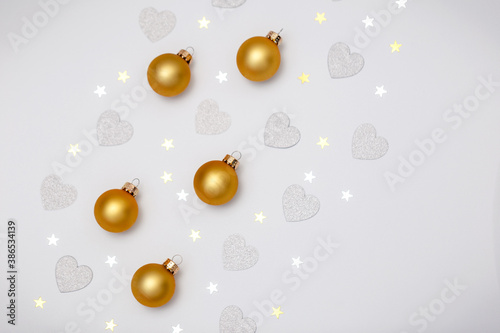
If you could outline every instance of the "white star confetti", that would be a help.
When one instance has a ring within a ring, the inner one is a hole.
[[[381,86],[376,86],[376,90],[375,94],[380,96],[380,97],[384,96],[382,95],[388,92],[385,90],[383,85]]]
[[[219,284],[213,284],[211,281],[210,284],[208,287],[205,288],[207,289],[210,291],[210,295],[211,294],[218,291],[217,286]]]
[[[225,81],[227,82],[228,81],[227,77],[227,73],[222,73],[220,70],[219,73],[216,77],[219,81],[219,83],[221,83]]]
[[[180,329],[180,324],[178,324],[178,325],[174,327],[173,325],[172,328],[173,329],[172,333],[179,333],[184,330],[181,327]]]
[[[113,267],[114,264],[118,264],[118,262],[116,260],[116,256],[110,257],[111,256],[107,256],[107,261],[104,263],[109,264],[110,267]]]
[[[304,263],[300,260],[300,256],[296,258],[292,258],[293,262],[292,265],[298,267],[296,268],[300,268],[300,264]]]
[[[59,239],[60,238],[56,238],[54,234],[52,234],[51,237],[47,237],[48,242],[49,241],[48,245],[50,246],[51,245],[57,246],[58,245],[57,242]]]
[[[190,195],[183,190],[185,189],[182,189],[181,192],[175,194],[179,195],[178,196],[178,200],[188,201],[187,200],[187,196]]]
[[[97,89],[93,92],[98,95],[99,99],[102,95],[104,95],[108,94],[105,91],[105,86],[100,87],[102,86],[97,85]]]
[[[199,235],[200,231],[201,230],[195,231],[192,229],[191,230],[191,235],[188,237],[191,237],[195,243],[196,239],[201,239],[201,236]]]
[[[371,18],[367,15],[365,19],[361,21],[365,24],[365,28],[367,28],[371,26],[373,27],[374,26],[373,23],[374,18]]]
[[[308,173],[304,173],[305,177],[304,181],[309,181],[311,183],[314,181],[312,180],[316,178],[312,173],[312,171]]]
[[[342,191],[342,196],[341,200],[344,199],[348,202],[350,198],[354,197],[352,196],[354,195],[350,194],[350,190],[346,191]]]
[[[407,0],[398,0],[394,2],[398,5],[398,8],[406,8],[406,6]]]
[[[175,146],[173,144],[173,139],[167,140],[168,139],[164,139],[164,143],[161,146],[165,148],[167,152],[168,151],[170,150],[168,149],[175,148]]]

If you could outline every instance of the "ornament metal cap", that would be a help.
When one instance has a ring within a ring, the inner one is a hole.
[[[230,166],[234,169],[236,170],[237,169],[239,165],[239,161],[233,156],[228,154],[224,157],[223,162],[224,162]]]
[[[175,262],[168,258],[163,264],[163,265],[168,271],[174,275],[179,271],[179,267],[178,266]]]
[[[266,36],[266,38],[270,39],[272,41],[278,46],[280,45],[281,41],[281,36],[277,33],[273,31],[270,31]]]
[[[189,64],[190,64],[191,58],[192,60],[192,55],[187,51],[183,49],[182,49],[176,54],[179,56]]]
[[[122,187],[121,189],[127,192],[133,196],[134,198],[138,194],[139,190],[136,185],[133,184],[129,182],[126,182]]]

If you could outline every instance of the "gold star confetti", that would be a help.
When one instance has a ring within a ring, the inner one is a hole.
[[[171,148],[175,148],[175,146],[173,144],[173,139],[167,140],[168,139],[164,139],[164,143],[160,146],[165,147],[166,151],[167,151]]]
[[[392,49],[391,53],[394,53],[395,51],[399,52],[400,51],[399,49],[402,45],[403,44],[398,44],[396,40],[395,41],[392,45],[391,43],[390,45]]]
[[[198,20],[199,26],[200,29],[204,28],[208,29],[208,25],[211,21],[206,19],[204,16],[201,20]]]
[[[195,231],[192,229],[191,230],[191,235],[188,237],[191,237],[195,243],[196,239],[201,239],[201,236],[199,235],[200,231],[201,230]]]
[[[255,213],[254,212],[255,217],[256,217],[254,221],[257,221],[261,223],[262,225],[264,218],[265,220],[266,216],[264,216],[262,210],[259,214]]]
[[[126,80],[130,78],[131,77],[127,75],[127,71],[123,71],[125,72],[119,72],[119,75],[118,80],[120,80],[124,83],[126,83]]]
[[[39,307],[43,309],[43,304],[47,302],[45,300],[44,302],[40,296],[39,299],[35,300],[37,299],[33,300],[36,304],[35,307],[37,308]]]
[[[322,150],[324,147],[325,146],[329,146],[329,145],[328,141],[327,143],[328,137],[325,138],[319,137],[320,142],[317,142],[317,145],[320,145]]]
[[[307,75],[303,72],[301,76],[298,77],[298,79],[300,79],[302,84],[306,82],[310,82],[308,78],[310,75],[311,74],[307,74]]]
[[[284,313],[280,310],[281,307],[280,306],[277,308],[272,307],[273,311],[274,312],[270,315],[275,316],[276,316],[277,319],[279,319],[279,316]]]
[[[325,18],[325,14],[324,12],[320,14],[321,13],[317,12],[317,15],[315,19],[314,20],[319,22],[320,25],[322,22],[328,20]]]
[[[109,330],[108,329],[112,331],[112,332],[114,331],[114,327],[118,326],[118,325],[114,323],[114,319],[110,319],[112,320],[109,322],[104,322],[106,323],[106,327],[105,330]]]
[[[71,145],[70,143],[70,150],[69,148],[68,152],[73,154],[73,156],[76,156],[77,153],[82,151],[78,148],[79,144]]]
[[[164,181],[165,185],[168,181],[173,181],[171,177],[172,175],[172,173],[168,173],[164,171],[164,173],[162,177],[159,177]]]

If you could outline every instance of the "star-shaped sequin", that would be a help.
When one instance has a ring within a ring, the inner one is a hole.
[[[266,216],[264,216],[262,210],[259,214],[255,213],[254,212],[255,218],[254,222],[255,221],[257,221],[261,223],[262,225],[264,218],[265,220]]]
[[[304,181],[309,181],[311,184],[313,181],[313,179],[317,178],[313,175],[312,171],[308,173],[304,173],[305,177]]]
[[[109,330],[108,329],[112,331],[113,332],[115,327],[118,326],[118,325],[114,323],[114,319],[110,319],[112,320],[109,322],[105,322],[106,324],[106,326],[105,330]]]
[[[208,282],[211,284],[207,287],[205,288],[208,289],[210,292],[210,294],[214,294],[213,293],[218,291],[217,286],[219,284],[213,284],[212,282]]]
[[[371,18],[367,15],[365,19],[361,21],[365,24],[365,28],[367,28],[371,26],[373,27],[374,26],[373,23],[374,18]]]
[[[182,189],[181,192],[175,194],[179,195],[178,196],[178,200],[188,201],[187,200],[187,196],[190,195],[183,190],[185,189]]]
[[[292,262],[292,266],[297,266],[295,267],[300,268],[300,264],[304,263],[300,260],[300,256],[296,258],[292,258],[293,264]]]
[[[172,175],[172,173],[167,173],[165,170],[164,173],[162,177],[159,177],[164,181],[165,185],[168,181],[172,182],[173,181],[171,177]]]
[[[329,145],[328,141],[327,143],[328,137],[324,138],[320,137],[319,138],[320,141],[315,144],[322,146],[321,147],[322,150],[325,146],[329,146]]]
[[[384,96],[382,95],[388,92],[384,89],[384,85],[380,86],[376,86],[376,90],[375,94],[380,96],[380,97]]]
[[[204,16],[201,20],[198,20],[199,26],[200,29],[204,28],[208,29],[208,25],[211,21],[206,19]]]
[[[118,80],[120,80],[124,83],[126,83],[126,80],[130,78],[130,77],[127,73],[127,71],[123,71],[125,72],[118,72],[119,75]]]
[[[279,309],[281,308],[280,306],[277,308],[272,307],[273,311],[274,312],[270,315],[275,316],[276,316],[277,319],[279,319],[279,316],[285,312],[283,312]]]
[[[219,74],[215,78],[219,80],[219,84],[220,83],[227,81],[226,82],[228,81],[227,76],[228,73],[224,73],[220,71],[219,70]]]
[[[75,144],[75,145],[70,144],[70,150],[69,148],[68,152],[73,154],[73,156],[76,156],[77,153],[82,151],[78,148],[79,144]]]
[[[98,95],[99,99],[102,95],[104,95],[108,94],[105,91],[105,86],[100,87],[102,86],[97,85],[97,89],[93,92]]]
[[[191,237],[195,243],[196,239],[201,239],[201,236],[199,235],[200,231],[201,230],[195,231],[192,229],[191,230],[191,235],[188,237]]]
[[[165,148],[166,150],[167,151],[172,148],[176,148],[175,147],[173,144],[173,139],[167,140],[165,137],[164,142],[161,146]]]
[[[48,242],[49,241],[48,245],[50,246],[51,245],[57,246],[58,245],[57,242],[59,239],[60,238],[56,238],[54,234],[52,234],[51,237],[47,237]]]
[[[395,51],[399,52],[400,51],[399,49],[402,45],[403,44],[398,44],[397,41],[393,41],[395,42],[392,44],[390,44],[391,48],[392,48],[391,53],[394,53]]]
[[[298,79],[300,79],[302,84],[306,82],[310,82],[308,78],[310,75],[311,74],[306,74],[303,72],[301,76],[298,77]]]
[[[398,8],[406,8],[406,6],[407,0],[398,0],[394,2],[398,5]]]
[[[352,196],[354,195],[350,194],[350,190],[346,191],[342,191],[342,196],[341,200],[345,199],[348,202],[350,198],[354,197]]]
[[[174,327],[173,325],[172,328],[173,330],[172,333],[179,333],[184,330],[180,327],[180,324],[178,324],[178,325]]]
[[[316,17],[314,20],[319,22],[320,25],[322,22],[328,20],[325,18],[325,14],[324,12],[320,14],[321,13],[317,12]]]
[[[110,267],[113,267],[114,264],[118,264],[118,262],[116,260],[116,256],[110,257],[111,256],[107,256],[107,261],[104,262],[107,264],[109,264]]]
[[[44,302],[40,296],[39,299],[35,299],[33,300],[35,303],[35,307],[37,308],[39,307],[43,309],[43,307],[44,309],[43,304],[47,302],[45,300]]]

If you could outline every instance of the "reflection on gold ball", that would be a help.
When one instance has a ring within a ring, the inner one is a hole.
[[[231,200],[237,191],[238,185],[238,180],[236,172],[231,166],[222,161],[211,161],[202,165],[195,174],[194,181],[194,188],[197,195],[203,202],[212,205],[219,205],[224,204]]]
[[[155,58],[148,67],[147,76],[151,88],[158,94],[168,97],[176,96],[185,90],[189,83],[191,74],[189,66],[187,62],[179,56],[170,53],[161,55]]]
[[[173,274],[168,271],[163,265],[157,264],[147,264],[138,269],[132,278],[131,285],[132,293],[139,303],[149,307],[158,307],[167,303],[172,297],[175,291],[175,280]]]
[[[94,209],[94,214],[97,222],[102,228],[110,232],[115,232],[115,233],[124,231],[130,228],[136,221],[138,214],[138,206],[134,197],[130,194],[123,190],[117,189],[113,189],[103,193],[96,201]]]
[[[277,71],[280,65],[280,53],[277,45],[269,39],[264,37],[254,37],[245,41],[238,50],[237,57],[237,66],[242,75],[248,79],[254,81],[263,81],[272,77]]]

